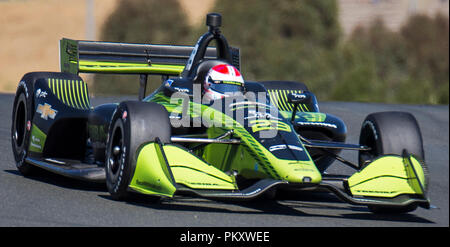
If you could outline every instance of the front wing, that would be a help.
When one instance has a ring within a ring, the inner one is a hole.
[[[183,148],[172,144],[148,143],[140,149],[133,178],[129,186],[130,190],[145,194],[156,195],[170,198],[176,195],[190,195],[212,199],[250,200],[259,197],[270,189],[287,188],[320,188],[328,190],[344,201],[351,204],[369,206],[373,205],[399,207],[415,204],[428,209],[430,204],[426,196],[424,172],[421,167],[419,161],[413,156],[406,153],[402,156],[392,155],[383,156],[372,162],[363,169],[349,177],[342,177],[339,181],[343,186],[335,186],[329,181],[337,178],[330,179],[325,175],[320,183],[294,183],[284,180],[265,178],[243,190],[239,190],[233,174],[227,174],[202,160]]]

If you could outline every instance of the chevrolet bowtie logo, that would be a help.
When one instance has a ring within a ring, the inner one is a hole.
[[[50,107],[52,106],[46,103],[43,105],[39,104],[37,108],[36,112],[41,114],[41,118],[48,120],[48,116],[49,117],[53,119],[54,119],[57,113],[58,112]]]

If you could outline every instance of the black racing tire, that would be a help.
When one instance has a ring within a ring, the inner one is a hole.
[[[402,155],[404,150],[413,155],[419,160],[426,177],[426,181],[428,181],[428,170],[424,162],[425,160],[421,131],[417,121],[412,114],[405,112],[380,112],[370,114],[366,117],[362,125],[360,136],[360,145],[371,147],[371,151],[359,151],[358,157],[361,170],[371,161],[380,156],[389,154]],[[415,204],[402,207],[369,206],[369,210],[375,213],[406,213],[415,210],[418,206]],[[429,187],[425,183],[425,190]]]
[[[171,129],[168,112],[163,106],[155,103],[135,101],[127,101],[120,103],[113,115],[110,126],[106,150],[106,156],[105,165],[107,189],[113,199],[118,200],[124,200],[128,198],[130,194],[128,188],[135,170],[138,151],[142,145],[151,142],[155,142],[158,138],[161,143],[170,143]]]
[[[36,168],[32,165],[27,163],[25,160],[26,156],[27,158],[30,137],[32,120],[34,111],[33,110],[33,99],[32,91],[29,89],[31,85],[27,86],[25,81],[21,81],[18,87],[14,101],[13,108],[12,119],[11,134],[11,138],[13,154],[16,162],[16,166],[20,173],[25,176],[30,176],[35,172]]]
[[[373,149],[370,151],[359,151],[359,164],[363,164],[366,162],[374,159],[381,155],[390,154],[402,155],[403,150],[406,149],[408,153],[416,156],[420,161],[424,161],[425,157],[424,153],[422,135],[416,119],[412,114],[405,112],[377,112],[368,115],[363,122],[360,134],[360,143]]]

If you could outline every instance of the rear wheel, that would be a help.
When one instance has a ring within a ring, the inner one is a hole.
[[[129,196],[128,187],[134,173],[139,148],[145,143],[159,141],[163,143],[169,143],[171,134],[168,113],[163,106],[153,103],[133,101],[127,101],[120,104],[113,115],[106,150],[106,176],[107,188],[113,199],[120,200],[126,199]]]
[[[13,109],[12,119],[11,134],[12,148],[17,168],[20,172],[22,174],[25,176],[31,175],[34,171],[35,167],[27,163],[25,159],[27,156],[30,136],[32,116],[32,101],[28,91],[28,89],[24,81],[19,84],[19,85],[14,102]]]
[[[372,148],[368,151],[360,151],[358,156],[361,170],[371,161],[380,156],[389,154],[402,155],[404,149],[410,154],[414,155],[420,162],[425,174],[425,181],[428,181],[428,173],[427,168],[424,162],[424,152],[421,132],[416,119],[412,114],[404,112],[380,112],[374,113],[367,116],[362,125],[360,136],[360,144]],[[369,206],[369,210],[376,213],[404,213],[412,211],[416,209],[418,205],[410,205],[403,207]],[[424,188],[427,189],[426,183]]]

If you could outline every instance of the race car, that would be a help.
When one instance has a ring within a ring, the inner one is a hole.
[[[18,85],[13,107],[11,135],[13,152],[18,170],[25,176],[32,174],[39,167],[61,175],[82,180],[105,183],[112,198],[123,201],[136,192],[159,198],[172,198],[178,196],[190,196],[221,200],[249,200],[268,197],[280,191],[328,190],[346,203],[367,206],[372,212],[410,212],[418,207],[429,208],[431,203],[427,197],[428,179],[421,134],[418,123],[412,114],[404,112],[379,112],[368,115],[362,124],[359,144],[345,143],[347,128],[345,124],[338,116],[320,112],[317,99],[304,83],[288,81],[246,81],[240,71],[240,49],[230,46],[220,30],[221,14],[211,13],[206,16],[207,31],[194,46],[163,45],[86,41],[64,39],[60,41],[61,72],[33,72],[25,74]],[[78,73],[138,74],[140,86],[138,100],[104,104],[95,107],[91,106],[87,85]],[[335,160],[356,170],[351,176],[341,174],[331,175],[325,171]],[[145,94],[149,75],[161,75],[161,86],[149,95]],[[338,155],[344,149],[358,151],[358,163],[351,162]]]

